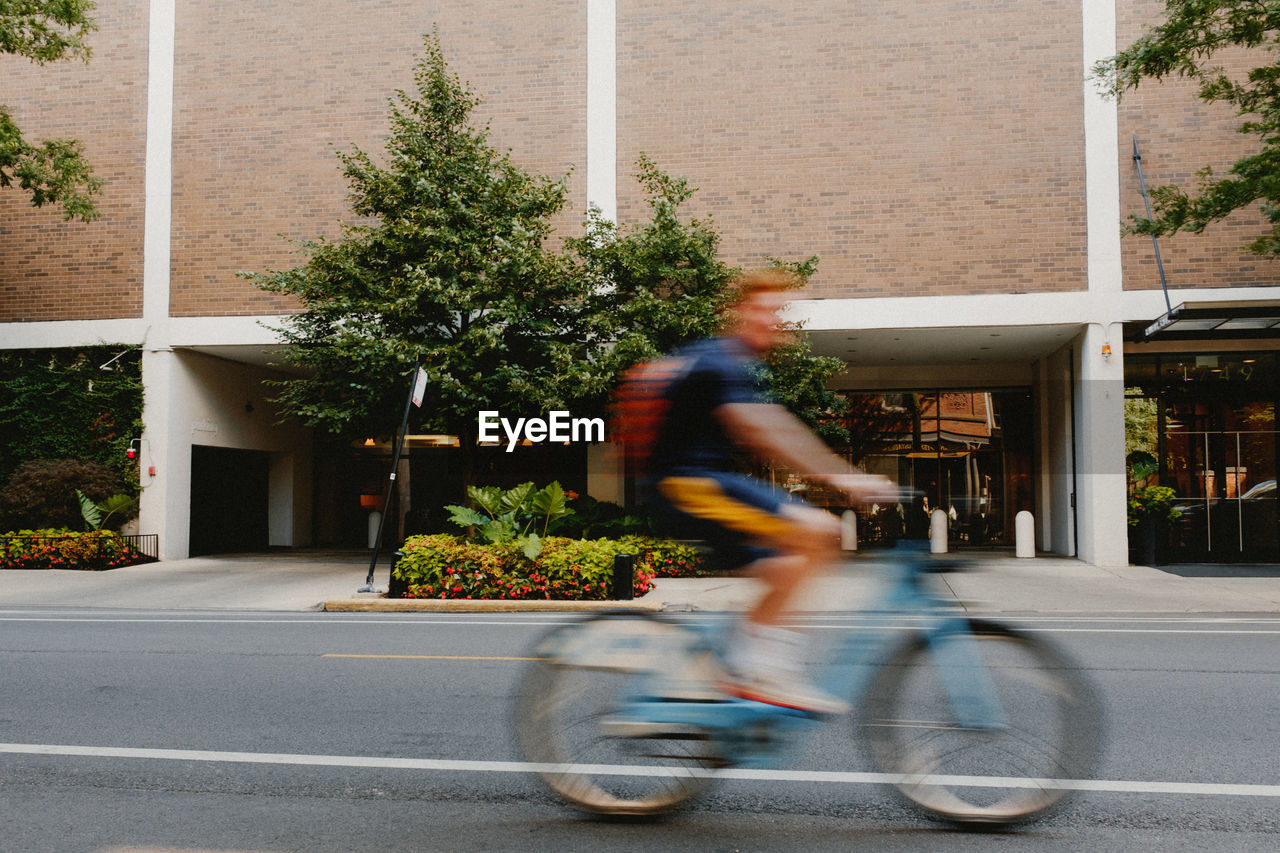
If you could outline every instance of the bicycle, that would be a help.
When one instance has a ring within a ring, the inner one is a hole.
[[[888,575],[875,605],[857,611],[870,625],[844,633],[833,647],[818,683],[834,695],[852,697],[856,723],[884,780],[931,816],[959,824],[1009,825],[1040,816],[1064,800],[1074,779],[1088,778],[1102,751],[1103,709],[1092,684],[1068,655],[1044,639],[987,619],[969,617],[931,591],[931,577],[959,568],[957,561],[899,552],[884,564]],[[727,696],[715,688],[717,649],[727,631],[636,611],[606,613],[552,630],[538,642],[517,696],[517,724],[521,748],[549,786],[574,807],[602,815],[654,815],[674,809],[703,792],[723,769],[777,766],[828,721],[819,715]]]

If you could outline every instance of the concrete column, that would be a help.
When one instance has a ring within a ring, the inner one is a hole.
[[[159,535],[159,555],[161,560],[184,559],[189,555],[191,474],[191,422],[183,414],[190,382],[179,357],[170,349],[143,349],[142,370],[145,400],[141,468],[140,533]]]
[[[587,446],[587,492],[589,496],[601,501],[612,502],[621,505],[625,503],[624,460],[620,447],[610,443],[600,443]]]
[[[1079,556],[1088,562],[1100,566],[1122,566],[1128,563],[1128,537],[1125,471],[1123,357],[1120,323],[1090,323],[1080,341],[1076,356],[1078,382],[1076,388],[1076,492]],[[1111,357],[1102,355],[1106,344],[1111,346]]]

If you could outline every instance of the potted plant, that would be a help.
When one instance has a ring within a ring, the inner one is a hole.
[[[1181,510],[1175,505],[1176,491],[1170,487],[1153,484],[1134,488],[1128,499],[1128,523],[1137,538],[1139,561],[1146,565],[1157,565],[1157,544],[1160,532],[1164,530],[1166,525],[1181,516]]]

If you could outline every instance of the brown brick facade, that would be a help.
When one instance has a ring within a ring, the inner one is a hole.
[[[379,0],[299,0],[269,4],[239,0],[215,3],[179,0],[175,91],[173,244],[171,305],[174,316],[250,315],[288,311],[292,303],[236,277],[236,271],[286,268],[300,262],[289,240],[335,237],[348,213],[345,184],[335,152],[356,145],[378,157],[385,139],[389,98],[395,89],[412,88],[412,67],[426,33],[436,24],[449,66],[482,99],[476,121],[491,123],[491,140],[498,149],[510,148],[517,163],[536,172],[559,176],[578,166],[571,183],[570,223],[576,224],[585,205],[585,0],[543,0],[502,7],[498,15],[463,0],[422,4]]]
[[[668,172],[688,176],[700,190],[692,209],[712,216],[724,235],[723,255],[730,263],[759,264],[768,256],[795,259],[822,256],[810,293],[819,297],[898,296],[1076,290],[1086,288],[1081,17],[1079,1],[973,3],[962,0],[778,3],[707,2],[693,10],[683,2],[618,3],[620,218],[625,222],[645,214],[631,174],[637,154],[647,152]]]
[[[648,213],[631,173],[641,151],[700,188],[690,212],[711,217],[723,236],[722,256],[733,264],[822,256],[809,295],[821,297],[902,296],[1069,291],[1087,288],[1081,4],[1076,0],[949,0],[782,3],[712,0],[692,6],[667,0],[617,0],[618,192],[621,221],[633,223]],[[290,240],[336,236],[349,211],[336,150],[382,150],[389,94],[408,85],[422,35],[436,24],[450,65],[483,100],[476,118],[491,125],[491,141],[532,171],[559,177],[571,170],[569,207],[557,226],[577,234],[586,201],[586,0],[535,0],[497,7],[458,0],[283,0],[277,3],[176,1],[171,312],[182,317],[271,314],[297,307],[236,277],[237,271],[287,267],[299,261]],[[79,136],[107,186],[98,223],[63,223],[59,209],[32,210],[18,190],[0,191],[0,322],[141,316],[148,27],[146,2],[99,0],[93,62],[39,66],[0,56],[0,96],[30,136]],[[1129,139],[1141,135],[1148,184],[1188,180],[1204,164],[1221,171],[1256,143],[1235,133],[1231,111],[1199,104],[1189,86],[1174,82],[1129,94],[1119,106],[1121,213],[1142,210]],[[1160,243],[1173,287],[1272,284],[1276,266],[1241,251],[1262,220],[1250,210],[1200,236],[1179,234]],[[1131,237],[1121,243],[1126,288],[1159,287],[1150,240]],[[1123,47],[1160,16],[1161,0],[1117,0],[1117,44]]]
[[[1132,151],[1132,137],[1137,134],[1142,152],[1142,167],[1148,188],[1173,183],[1190,191],[1196,184],[1196,172],[1208,165],[1222,176],[1236,160],[1259,149],[1257,138],[1234,132],[1241,122],[1228,105],[1204,103],[1197,98],[1195,85],[1174,78],[1163,83],[1145,83],[1136,91],[1125,95],[1119,105],[1120,174],[1121,211],[1124,216],[1143,215],[1144,207]],[[1203,234],[1178,233],[1159,240],[1160,254],[1171,291],[1178,288],[1274,285],[1280,275],[1280,264],[1248,253],[1243,247],[1267,228],[1255,204],[1209,227]],[[1161,287],[1151,238],[1130,235],[1121,242],[1125,289],[1149,289]],[[1164,3],[1159,0],[1132,0],[1117,3],[1117,45],[1122,49],[1163,18]],[[1246,69],[1275,60],[1258,51],[1251,56],[1241,51],[1215,59],[1228,69]]]
[[[78,138],[105,187],[97,202],[103,218],[91,223],[64,222],[60,206],[31,207],[29,195],[14,187],[0,191],[0,323],[79,319],[117,319],[142,315],[142,252],[147,81],[147,3],[102,0],[94,14],[99,28],[90,38],[93,55],[88,66],[75,60],[39,66],[12,55],[0,55],[0,96],[29,142],[61,137]]]

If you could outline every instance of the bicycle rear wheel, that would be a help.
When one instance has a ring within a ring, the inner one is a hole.
[[[705,733],[695,728],[657,725],[626,715],[624,705],[639,694],[675,687],[688,691],[709,690],[699,679],[699,662],[693,651],[695,637],[686,627],[645,614],[627,613],[600,616],[552,631],[537,645],[537,660],[526,669],[518,693],[517,722],[520,743],[527,759],[540,765],[539,774],[553,790],[576,807],[593,813],[611,815],[650,815],[672,810],[699,794],[710,782],[715,759]]]
[[[969,619],[971,632],[913,637],[891,656],[869,689],[860,716],[878,768],[894,777],[892,783],[906,798],[933,815],[957,823],[1011,824],[1039,816],[1062,801],[1071,789],[1070,780],[1088,778],[1101,754],[1104,714],[1094,689],[1075,663],[1048,642],[995,623]],[[957,722],[953,707],[954,684],[980,684],[986,678],[1006,720],[999,726],[965,726]],[[977,655],[983,670],[970,675],[950,672],[951,692],[945,687],[939,661],[947,659],[943,644],[967,642]]]

